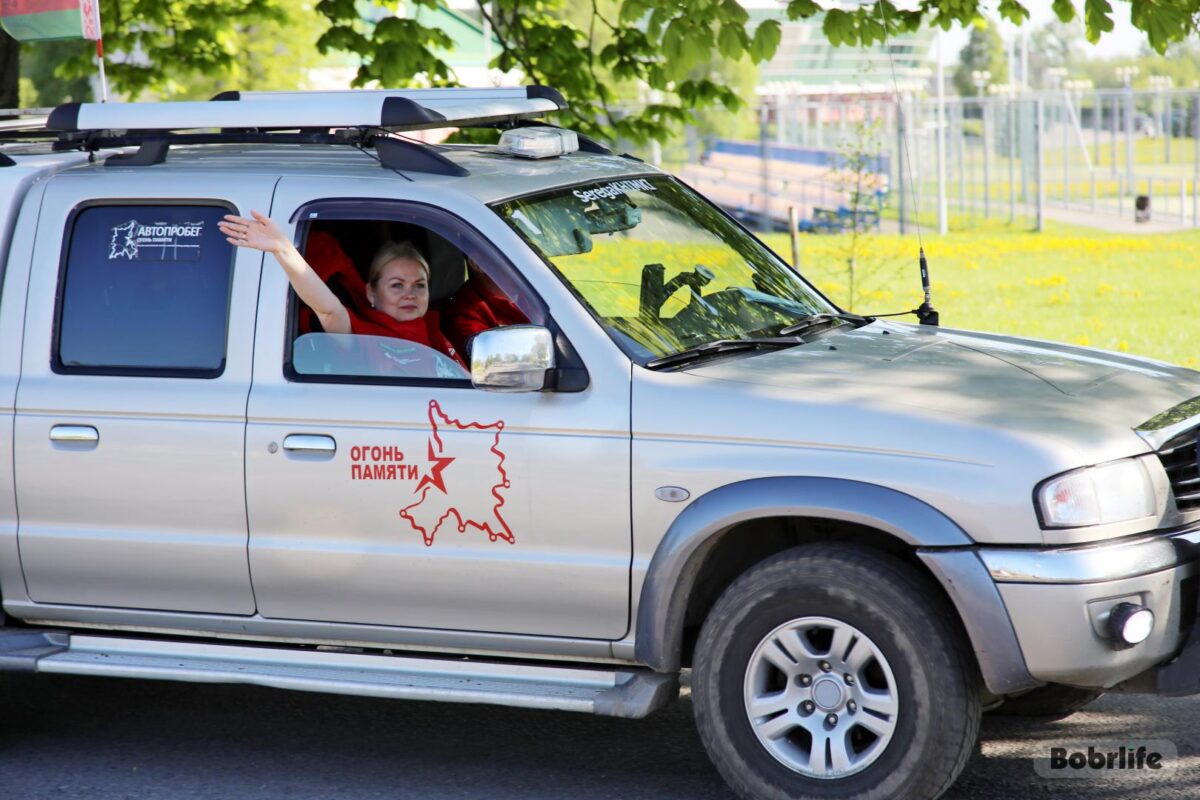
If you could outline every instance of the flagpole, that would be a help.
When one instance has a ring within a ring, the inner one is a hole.
[[[102,40],[101,38],[96,38],[96,49],[99,66],[99,74],[101,90],[101,102],[104,103],[108,102],[108,94],[105,67]]]

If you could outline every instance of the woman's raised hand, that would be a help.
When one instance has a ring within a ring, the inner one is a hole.
[[[218,227],[230,243],[236,246],[247,247],[266,252],[279,253],[291,242],[271,219],[252,209],[253,220],[230,214],[218,222]]]

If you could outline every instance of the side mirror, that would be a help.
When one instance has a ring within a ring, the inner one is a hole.
[[[530,325],[517,325],[497,328],[481,332],[471,339],[471,376],[473,385],[479,389],[498,392],[527,392],[540,391],[545,387],[548,375],[555,367],[555,350],[551,333],[546,328]]]

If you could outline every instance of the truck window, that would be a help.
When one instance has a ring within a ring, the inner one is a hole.
[[[838,311],[793,270],[735,222],[689,188],[665,175],[614,181],[592,182],[498,203],[492,207],[543,258],[631,358],[640,364],[714,340],[775,336],[779,330],[807,316]]]
[[[107,205],[82,208],[69,224],[60,288],[53,366],[56,372],[213,378],[224,371],[234,251],[219,232],[215,223],[231,209],[213,205]]]
[[[460,244],[423,225],[407,220],[349,219],[317,222],[308,229],[302,255],[358,322],[353,335],[326,334],[313,314],[292,294],[292,351],[285,370],[291,380],[327,382],[420,383],[452,381],[467,386],[470,337],[481,330],[502,325],[528,323],[530,313],[523,311],[491,277],[494,260],[476,254],[472,259]],[[383,307],[372,306],[367,299],[370,266],[382,244],[404,242],[418,252],[428,268],[423,315],[416,319],[391,319]]]

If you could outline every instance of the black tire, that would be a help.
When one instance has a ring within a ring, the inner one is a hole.
[[[1104,694],[1102,690],[1085,689],[1055,684],[1050,684],[1012,698],[1007,699],[991,713],[1001,716],[1009,716],[1038,718],[1048,721],[1060,720],[1069,717]]]
[[[938,601],[935,588],[913,568],[896,559],[864,547],[820,544],[798,547],[769,558],[738,578],[721,596],[703,624],[693,659],[693,703],[699,734],[713,762],[731,787],[742,797],[755,800],[850,798],[857,800],[933,800],[952,785],[977,745],[980,717],[980,681],[970,648],[951,611]],[[815,778],[788,767],[763,746],[751,724],[744,696],[748,666],[759,643],[780,626],[803,617],[826,617],[854,627],[875,644],[890,666],[898,704],[892,736],[872,763],[847,777]]]

